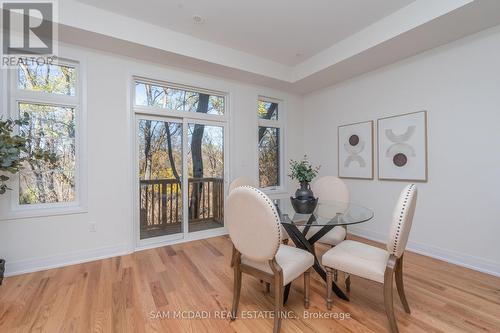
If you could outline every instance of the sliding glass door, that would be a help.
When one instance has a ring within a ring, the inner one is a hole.
[[[209,125],[202,123],[189,123],[187,143],[188,147],[188,154],[187,159],[188,163],[189,187],[188,231],[193,232],[223,227],[224,189],[224,127],[220,126]]]
[[[182,122],[160,120],[153,118],[139,118],[137,122],[137,132],[138,146],[137,150],[138,162],[139,204],[140,240],[167,235],[183,234],[183,200],[181,179],[183,167],[183,142],[183,126]]]
[[[136,115],[136,147],[137,165],[139,241],[140,245],[189,237],[190,233],[201,233],[224,227],[225,157],[225,124],[197,119],[179,119],[157,116]]]

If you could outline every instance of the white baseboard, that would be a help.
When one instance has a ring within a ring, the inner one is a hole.
[[[123,245],[111,246],[102,248],[82,251],[79,251],[66,254],[34,259],[16,261],[12,262],[6,261],[5,277],[50,269],[87,262],[128,254],[134,251],[127,243]]]
[[[493,261],[445,249],[440,248],[435,246],[417,242],[409,241],[407,247],[409,251],[427,256],[464,267],[492,275],[500,277],[500,263]],[[349,227],[348,229],[351,234],[379,242],[383,243],[387,242],[387,235],[375,232],[354,227]]]

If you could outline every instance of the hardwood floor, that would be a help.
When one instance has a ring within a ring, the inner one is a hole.
[[[272,332],[273,318],[246,319],[242,317],[231,323],[228,318],[232,300],[232,271],[230,267],[231,245],[227,236],[154,249],[114,258],[7,278],[0,288],[0,332],[24,332],[33,331],[58,332]],[[400,332],[500,332],[500,278],[494,277],[416,254],[407,252],[405,256],[404,273],[406,292],[412,314],[405,313],[398,298],[394,300]],[[353,276],[351,281],[350,303],[334,298],[333,311],[327,311],[324,297],[325,285],[316,273],[311,273],[310,309],[304,313],[302,280],[294,282],[285,311],[293,311],[292,318],[282,320],[282,332],[388,332],[388,325],[384,310],[381,285]],[[264,285],[251,276],[244,276],[239,310],[249,317],[259,315],[255,311],[269,311],[273,309],[273,293],[266,294]],[[192,319],[172,318],[176,315],[210,317],[210,319]],[[337,318],[349,315],[349,319],[311,318],[327,314]],[[321,253],[326,249],[320,246],[317,251]],[[339,281],[343,281],[343,275],[339,273]],[[270,313],[259,313],[264,317]]]

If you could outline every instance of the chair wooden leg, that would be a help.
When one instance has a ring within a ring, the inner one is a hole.
[[[395,270],[395,277],[397,289],[399,296],[403,306],[406,313],[410,314],[410,308],[407,300],[405,294],[403,280],[403,256],[402,256],[397,260]]]
[[[234,246],[233,244],[232,249],[232,253],[231,262],[230,266],[233,267],[234,267],[235,262],[237,254],[237,252],[238,252]]]
[[[392,333],[399,333],[397,323],[395,318],[393,300],[393,288],[394,266],[396,261],[395,257],[391,256],[389,260],[385,271],[384,282],[384,301],[386,314],[389,321],[390,328]]]
[[[304,273],[304,305],[305,309],[308,309],[310,304],[309,298],[310,292],[310,269],[309,269],[305,272]]]
[[[283,300],[283,286],[279,284],[279,283],[276,278],[275,283],[275,313],[274,324],[273,333],[277,333],[280,331],[281,325],[281,316]]]
[[[269,262],[274,274],[274,281],[275,303],[275,313],[273,333],[279,333],[281,326],[281,322],[283,302],[284,295],[283,280],[283,273],[281,267],[277,263],[275,259],[274,259]]]
[[[237,253],[233,267],[234,271],[234,281],[233,300],[231,316],[231,320],[235,320],[237,316],[238,307],[240,298],[241,288],[242,272],[240,266],[240,255],[241,254]]]
[[[327,267],[326,266],[327,282],[327,309],[330,310],[332,309],[332,295],[333,277],[333,271],[331,268]]]
[[[346,291],[349,292],[350,292],[351,288],[351,275],[347,273],[345,274],[347,275],[345,279]]]

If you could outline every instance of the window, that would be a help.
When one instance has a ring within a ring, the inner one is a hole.
[[[75,96],[76,92],[76,68],[63,65],[48,65],[26,64],[20,64],[18,67],[18,78],[17,87],[24,90],[44,92],[54,94],[59,94],[71,96]]]
[[[150,106],[174,111],[195,112],[202,112],[211,115],[224,115],[225,107],[224,103],[225,99],[223,95],[206,94],[202,92],[193,91],[188,89],[157,85],[138,81],[135,81],[135,105],[140,106]]]
[[[24,169],[19,173],[18,204],[22,206],[48,204],[58,204],[73,203],[77,201],[77,153],[78,149],[77,134],[77,117],[79,108],[78,66],[73,63],[47,64],[29,63],[20,63],[13,76],[12,93],[12,107],[19,116],[28,116],[28,123],[20,127],[19,131],[21,135],[29,138],[28,144],[28,153],[20,157],[27,157],[35,155],[41,150],[49,151],[52,155],[56,157],[55,161],[25,160],[22,165]]]
[[[261,98],[258,101],[257,115],[258,117],[258,135],[259,179],[259,186],[262,188],[276,188],[281,186],[282,166],[281,160],[282,156],[281,148],[282,134],[279,110],[280,102],[276,100]]]

